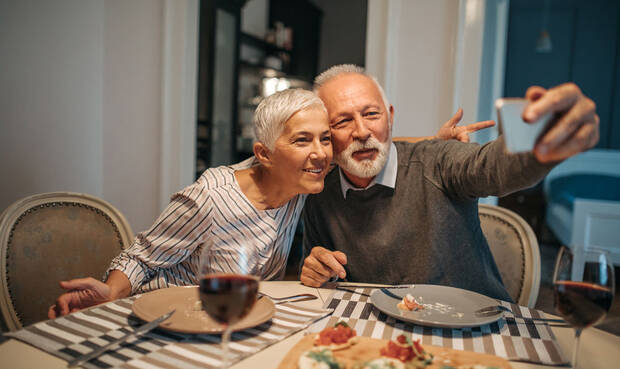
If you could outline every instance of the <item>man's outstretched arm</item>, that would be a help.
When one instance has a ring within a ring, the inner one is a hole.
[[[551,128],[540,138],[532,152],[512,154],[506,152],[502,135],[496,140],[481,146],[460,144],[454,141],[445,141],[437,152],[426,157],[436,157],[427,163],[427,169],[438,182],[438,186],[445,188],[452,196],[473,198],[492,195],[501,196],[536,184],[559,162],[576,154],[594,147],[598,141],[598,134],[599,119],[593,102],[582,94],[581,90],[574,84],[569,83],[546,90],[539,87],[531,87],[525,95],[531,103],[524,109],[523,116],[524,121],[533,122],[549,112],[554,115]]]

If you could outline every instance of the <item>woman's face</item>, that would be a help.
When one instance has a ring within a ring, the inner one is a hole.
[[[327,113],[320,108],[312,107],[311,108],[296,112],[285,124],[285,128],[276,141],[271,157],[272,164],[272,173],[283,186],[287,186],[287,190],[293,190],[297,193],[317,193],[322,191],[324,184],[324,179],[329,169],[333,154]]]

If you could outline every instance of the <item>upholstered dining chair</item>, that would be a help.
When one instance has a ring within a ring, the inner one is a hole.
[[[512,299],[520,305],[533,308],[536,302],[540,288],[541,268],[539,247],[534,232],[524,219],[517,214],[507,209],[498,206],[479,204],[479,217],[482,230],[486,238],[505,285]]]
[[[34,195],[18,200],[6,209],[0,217],[0,275],[1,279],[0,292],[0,308],[3,319],[3,330],[17,330],[24,326],[46,319],[48,308],[63,291],[59,286],[58,281],[89,276],[97,278],[102,277],[111,259],[132,242],[133,234],[125,217],[115,208],[104,200],[87,194],[64,192],[54,192]]]

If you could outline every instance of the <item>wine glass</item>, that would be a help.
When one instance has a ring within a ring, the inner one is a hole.
[[[231,252],[223,250],[219,246],[205,245],[201,257],[199,293],[203,308],[210,317],[225,327],[222,335],[221,342],[223,354],[222,361],[222,368],[228,368],[230,363],[228,347],[233,325],[247,315],[254,305],[257,299],[260,277],[252,273],[254,263],[250,260],[249,250],[242,248],[238,248]]]
[[[582,330],[603,320],[611,306],[615,289],[614,282],[614,269],[606,252],[601,250],[586,250],[573,254],[570,249],[563,247],[557,257],[553,279],[554,289],[554,303],[556,310],[575,330],[575,340],[571,364],[572,369],[577,368],[577,357],[579,346],[579,341]]]

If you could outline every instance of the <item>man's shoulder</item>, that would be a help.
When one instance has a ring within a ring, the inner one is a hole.
[[[438,153],[444,149],[446,141],[434,139],[432,140],[424,140],[413,143],[409,142],[394,142],[398,155],[398,161],[399,165],[406,165],[415,162],[423,162],[434,159]]]

